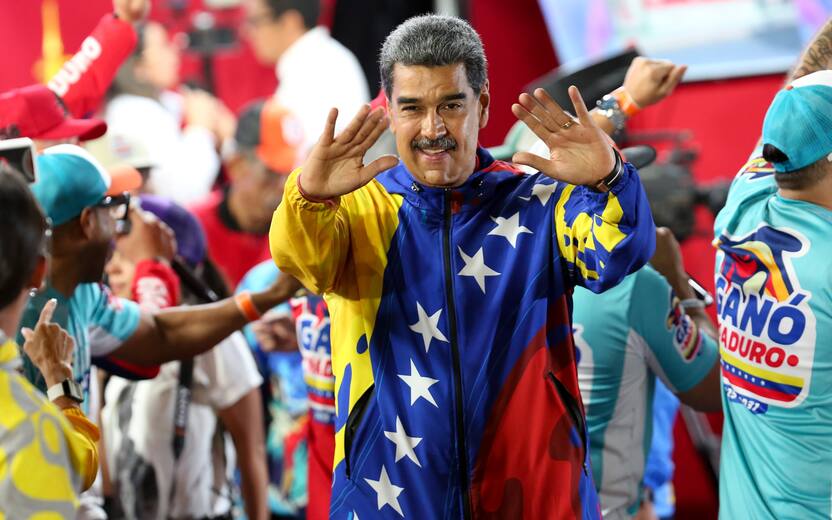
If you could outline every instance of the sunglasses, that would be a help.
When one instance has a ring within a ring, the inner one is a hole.
[[[108,209],[111,217],[116,225],[115,233],[119,235],[124,235],[129,234],[131,227],[131,222],[129,218],[130,194],[126,192],[120,195],[107,196],[102,199],[95,207]]]

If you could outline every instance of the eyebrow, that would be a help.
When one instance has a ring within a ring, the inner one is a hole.
[[[456,100],[462,100],[467,97],[466,93],[462,92],[456,93],[444,96],[441,100],[441,102],[444,102]],[[406,97],[397,97],[397,104],[413,104],[417,103],[422,100],[420,98]]]

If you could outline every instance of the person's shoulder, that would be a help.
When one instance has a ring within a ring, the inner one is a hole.
[[[22,375],[18,373],[0,370],[0,384],[11,390],[0,397],[0,408],[7,410],[16,409],[18,413],[10,413],[3,419],[3,428],[7,431],[11,431],[36,421],[39,414],[49,416],[58,421],[62,427],[70,427],[61,413],[46,398],[43,394]]]

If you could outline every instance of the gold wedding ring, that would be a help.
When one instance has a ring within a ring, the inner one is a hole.
[[[561,128],[566,129],[568,129],[575,124],[574,123],[572,120],[566,122],[561,125]]]

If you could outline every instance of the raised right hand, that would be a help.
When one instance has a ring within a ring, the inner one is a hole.
[[[50,322],[57,304],[56,300],[52,299],[45,304],[34,330],[24,327],[21,332],[25,340],[23,348],[29,358],[42,374],[49,387],[73,376],[72,366],[73,352],[75,344],[73,339],[60,325]]]
[[[116,244],[119,252],[134,263],[152,259],[165,259],[169,261],[176,255],[177,247],[174,233],[167,225],[152,214],[139,208],[130,208],[131,228],[129,234],[118,237]]]
[[[363,165],[363,158],[367,150],[373,145],[388,126],[388,120],[382,107],[371,111],[369,105],[364,105],[345,129],[335,138],[334,133],[338,111],[334,108],[330,110],[324,132],[312,150],[303,167],[298,181],[304,194],[316,200],[327,200],[353,192],[366,184],[381,172],[393,167],[398,163],[398,158],[389,155],[381,157],[367,165]]]

